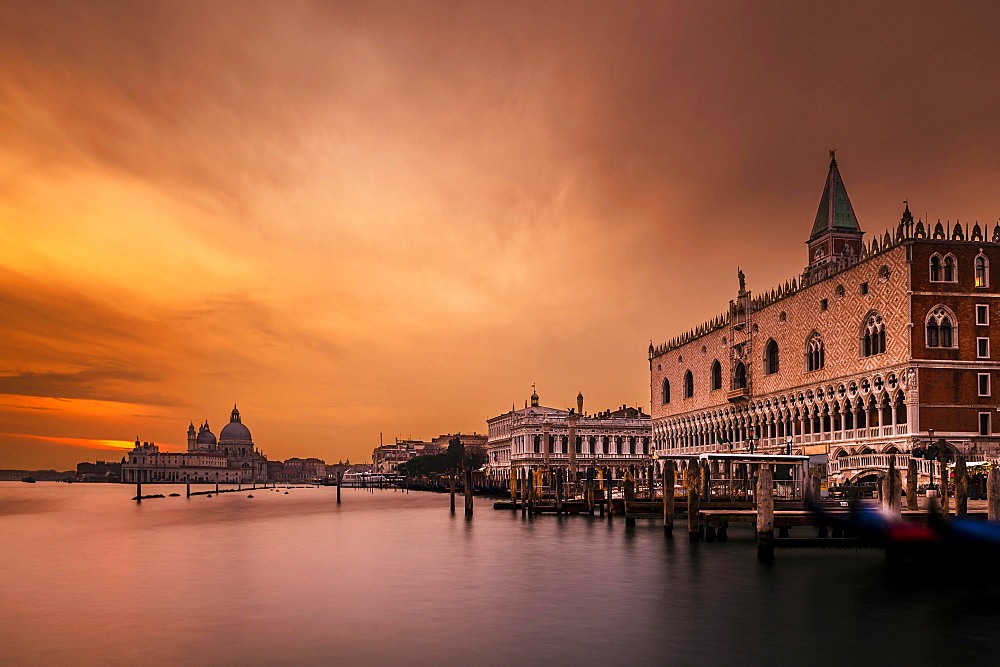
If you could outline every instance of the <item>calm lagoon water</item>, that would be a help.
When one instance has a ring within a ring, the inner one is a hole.
[[[492,502],[479,498],[473,520],[449,513],[447,495],[347,490],[339,507],[334,488],[298,488],[247,492],[131,502],[134,486],[3,482],[0,486],[0,664],[434,664],[802,664],[822,662],[869,664],[998,663],[1000,592],[995,571],[914,572],[888,577],[879,552],[779,551],[774,567],[757,564],[749,529],[731,529],[729,543],[689,545],[685,537],[667,540],[653,521],[627,529],[622,519],[547,516],[524,520],[519,513],[492,511]],[[146,486],[144,492],[182,492],[184,487]]]

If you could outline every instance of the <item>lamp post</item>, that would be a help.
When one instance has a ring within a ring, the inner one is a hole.
[[[745,439],[748,444],[747,448],[750,454],[754,453],[755,443],[756,439],[756,435],[752,432],[747,435]]]
[[[792,436],[787,436],[786,441],[786,449],[785,453],[790,456],[792,454],[793,438]]]

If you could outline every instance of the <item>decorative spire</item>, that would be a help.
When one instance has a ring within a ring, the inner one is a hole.
[[[231,423],[236,422],[241,422],[240,414],[235,403],[231,415]]]

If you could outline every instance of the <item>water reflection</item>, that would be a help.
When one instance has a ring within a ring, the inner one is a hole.
[[[0,590],[4,590],[4,614],[0,615],[0,663],[137,662],[160,664],[194,660],[211,664],[323,663],[508,664],[576,663],[741,664],[764,662],[991,661],[997,591],[988,572],[913,572],[890,578],[877,551],[781,551],[773,568],[757,564],[750,530],[731,529],[729,543],[690,545],[683,532],[669,540],[655,521],[641,521],[633,528],[599,517],[524,517],[518,512],[495,512],[480,498],[471,522],[461,510],[450,515],[447,495],[345,490],[343,505],[336,505],[334,489],[259,490],[241,493],[129,502],[133,489],[122,486],[0,483]]]

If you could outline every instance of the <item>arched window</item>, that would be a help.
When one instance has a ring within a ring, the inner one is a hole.
[[[764,368],[765,374],[773,374],[779,372],[779,352],[778,345],[774,339],[770,339],[765,345],[764,356]]]
[[[989,287],[989,265],[988,260],[981,252],[975,259],[974,268],[975,266],[975,287]]]
[[[886,351],[886,338],[884,321],[880,315],[876,313],[871,313],[865,320],[862,328],[861,337],[861,351],[863,357],[868,357],[883,353]]]
[[[661,398],[663,404],[670,404],[670,384],[668,379],[664,378],[662,383],[661,392]]]
[[[957,347],[957,320],[953,312],[943,305],[938,305],[929,312],[925,321],[926,327],[926,346],[930,348],[952,348]]]
[[[714,360],[711,367],[711,390],[722,389],[722,374],[721,365],[718,360]]]
[[[813,332],[808,338],[806,348],[806,365],[809,372],[818,370],[825,367],[825,347],[822,338],[817,332]]]
[[[684,398],[692,398],[694,391],[693,376],[690,370],[685,372],[684,381]]]
[[[742,362],[738,362],[734,368],[733,375],[733,389],[743,389],[747,387],[747,376],[745,364]]]
[[[934,282],[938,282],[942,280],[941,275],[941,257],[936,253],[930,257],[930,281]]]
[[[957,282],[957,262],[954,256],[950,253],[944,258],[943,265],[943,282]]]

